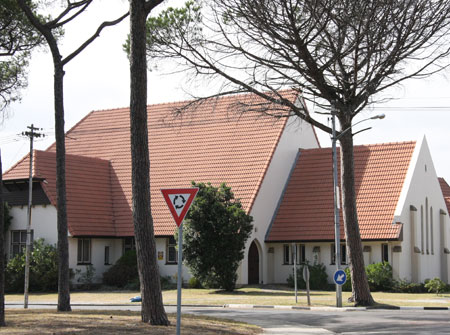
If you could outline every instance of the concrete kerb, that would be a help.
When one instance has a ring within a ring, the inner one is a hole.
[[[262,305],[240,304],[210,305],[205,305],[183,304],[182,307],[191,308],[218,308],[243,309],[266,309],[289,310],[299,310],[322,311],[347,312],[355,311],[374,310],[450,310],[450,307],[432,306],[421,307],[419,306],[399,306],[385,305],[366,307],[346,307],[320,306],[298,306],[276,305]],[[73,303],[72,302],[71,307],[89,307],[87,306],[96,307],[123,307],[138,306],[138,304],[107,304]],[[30,303],[31,306],[56,306],[55,303],[44,302],[42,303]],[[11,302],[13,303],[5,303],[5,306],[23,306],[23,303]],[[176,307],[176,305],[166,304],[165,307]]]
[[[376,310],[435,310],[450,310],[450,307],[430,307],[408,306],[396,306],[386,305],[367,307],[339,307],[325,306],[321,307],[315,306],[316,307],[296,306],[288,306],[280,305],[282,306],[272,305],[261,305],[239,304],[227,304],[223,306],[224,308],[247,309],[257,308],[259,309],[263,308],[272,309],[297,310],[325,311],[333,311],[346,312],[353,311]]]

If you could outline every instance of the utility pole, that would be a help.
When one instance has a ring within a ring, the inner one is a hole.
[[[22,132],[22,135],[30,138],[30,153],[29,176],[29,184],[28,205],[28,209],[27,213],[28,219],[27,227],[26,250],[25,276],[24,291],[24,308],[27,309],[28,307],[29,279],[30,264],[31,250],[31,221],[32,199],[32,184],[33,156],[33,141],[35,137],[43,137],[46,135],[39,133],[35,132],[43,129],[35,128],[32,123],[31,126],[28,126],[29,131]]]

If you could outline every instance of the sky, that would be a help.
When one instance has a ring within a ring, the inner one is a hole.
[[[411,80],[385,93],[384,97],[392,98],[389,102],[376,105],[359,114],[355,122],[382,113],[386,115],[385,119],[365,121],[356,127],[355,131],[369,127],[370,129],[355,136],[355,144],[368,144],[407,141],[417,141],[426,136],[438,177],[444,177],[450,184],[450,155],[449,151],[450,139],[450,70],[425,79]],[[127,20],[117,26],[106,28],[98,39],[65,67],[65,126],[66,132],[90,112],[95,110],[125,107],[129,105],[129,64],[122,47],[129,30],[129,21]],[[0,145],[4,172],[29,152],[29,139],[19,135],[31,125],[41,128],[46,137],[35,139],[34,148],[44,150],[54,141],[53,74],[52,55],[43,48],[33,52],[29,68],[28,87],[22,91],[22,100],[11,105],[7,115],[0,127]],[[128,0],[101,0],[66,28],[61,48],[64,57],[93,33],[99,22],[116,18],[127,10]],[[172,102],[189,98],[186,92],[186,85],[182,77],[151,71],[148,77],[148,103]],[[317,129],[318,138],[322,147],[332,146],[329,135]],[[184,2],[177,0],[168,0],[168,4],[173,6]],[[308,104],[309,111],[315,115],[316,109],[314,105]],[[327,118],[321,115],[322,121],[327,122]]]

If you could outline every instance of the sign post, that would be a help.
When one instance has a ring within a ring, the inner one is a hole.
[[[309,268],[307,264],[305,264],[303,268],[303,279],[305,280],[306,286],[307,298],[307,302],[308,306],[311,306],[310,295],[310,273]]]
[[[182,252],[183,230],[183,220],[187,213],[199,189],[197,188],[186,188],[182,189],[162,189],[161,191],[175,222],[179,228],[178,245],[178,258],[177,260],[178,264],[177,287],[177,317],[176,334],[180,335],[181,323],[181,300],[182,278]]]

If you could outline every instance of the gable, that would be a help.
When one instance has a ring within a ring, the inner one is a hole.
[[[284,241],[313,241],[334,240],[334,213],[332,167],[332,153],[330,148],[301,150],[299,159],[289,182],[277,213],[267,234],[266,238],[267,242]],[[358,216],[361,238],[366,240],[393,239],[399,238],[400,230],[400,225],[393,225],[394,214],[408,169],[415,146],[415,142],[354,146],[355,187]],[[343,224],[341,224],[341,236],[344,236]]]

